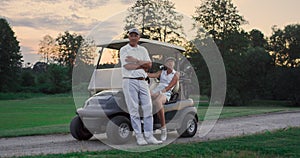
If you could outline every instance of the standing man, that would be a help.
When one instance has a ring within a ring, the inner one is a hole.
[[[126,103],[130,114],[131,123],[133,128],[136,135],[137,143],[138,145],[155,144],[159,144],[163,141],[158,141],[153,135],[153,127],[152,104],[151,97],[149,88],[148,83],[144,80],[147,76],[146,72],[152,65],[147,49],[137,44],[140,38],[140,32],[135,28],[130,29],[128,34],[129,38],[129,44],[123,46],[120,50],[120,58],[122,67],[123,87],[123,91],[125,98]],[[141,107],[143,112],[144,122],[144,135],[142,132],[141,121],[139,113],[139,107]],[[144,138],[145,134],[145,140]]]

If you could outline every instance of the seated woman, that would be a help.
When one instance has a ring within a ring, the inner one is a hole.
[[[161,141],[165,141],[167,137],[167,131],[165,123],[164,109],[163,106],[166,102],[170,100],[172,92],[172,90],[178,81],[179,79],[179,73],[174,70],[175,63],[176,59],[172,57],[168,57],[165,61],[165,64],[164,64],[167,69],[166,70],[162,70],[155,73],[148,73],[148,77],[151,78],[160,78],[160,81],[157,87],[156,87],[151,91],[151,95],[153,99],[153,104],[155,105],[156,109],[159,109],[158,114],[158,118],[160,119],[161,125]]]

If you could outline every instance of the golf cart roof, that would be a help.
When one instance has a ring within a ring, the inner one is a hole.
[[[186,51],[185,48],[168,43],[162,42],[155,40],[151,40],[142,38],[139,40],[139,44],[147,48],[148,52],[151,54],[161,54],[159,53],[162,52],[164,54],[163,52],[169,52],[173,50],[174,52],[174,49],[180,52],[181,53]],[[122,47],[129,43],[129,39],[122,39],[120,40],[115,40],[109,43],[106,43],[97,45],[97,47],[100,47],[113,49],[120,50],[121,48]],[[156,51],[160,51],[160,52],[158,52]]]

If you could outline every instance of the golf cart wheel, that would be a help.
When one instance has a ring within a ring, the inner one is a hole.
[[[115,116],[109,121],[107,125],[106,132],[108,139],[108,141],[114,144],[123,144],[129,141],[132,137],[132,129],[130,121],[127,117],[123,116]]]
[[[187,114],[183,120],[181,127],[178,129],[177,130],[177,131],[181,138],[182,137],[192,137],[196,134],[197,130],[197,119],[196,121],[195,115],[189,114]]]
[[[84,125],[80,117],[79,116],[75,116],[72,120],[70,124],[70,130],[71,134],[75,139],[80,140],[89,140],[93,135],[93,134],[89,132],[89,131]]]

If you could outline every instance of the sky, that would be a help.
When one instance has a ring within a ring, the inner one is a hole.
[[[99,23],[102,27],[113,28],[112,23],[107,22],[107,19],[120,18],[120,15],[136,1],[133,0],[0,0],[0,17],[7,19],[20,42],[22,56],[25,64],[26,62],[34,63],[42,58],[37,53],[40,42],[45,35],[50,35],[53,37],[57,37],[59,33],[62,33],[67,30],[71,32],[75,32],[84,36],[89,34]],[[257,29],[263,32],[266,36],[270,36],[272,32],[271,28],[275,25],[280,28],[282,28],[286,25],[300,23],[300,0],[233,0],[233,2],[239,12],[248,22],[248,24],[242,26],[246,31],[250,31],[252,29]],[[176,10],[188,16],[192,16],[195,12],[195,8],[201,4],[201,0],[172,0],[175,4]]]

